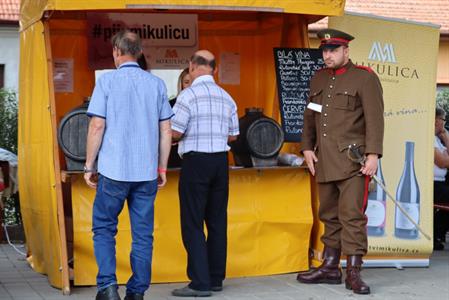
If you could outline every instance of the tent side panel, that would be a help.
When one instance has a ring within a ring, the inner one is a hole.
[[[19,117],[19,134],[18,138],[19,154],[19,173],[21,204],[21,209],[27,242],[28,251],[31,256],[29,260],[33,268],[38,272],[48,274],[49,281],[53,286],[61,287],[60,261],[61,253],[57,217],[57,209],[53,160],[53,143],[47,74],[47,64],[42,22],[36,22],[20,34],[21,50],[20,56]]]
[[[21,30],[24,30],[34,23],[40,20],[45,10],[55,9],[54,8],[53,0],[21,0],[20,3],[20,22]]]

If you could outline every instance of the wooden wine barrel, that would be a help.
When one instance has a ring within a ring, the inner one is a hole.
[[[248,167],[252,167],[253,163],[251,157],[262,159],[270,159],[277,156],[283,144],[284,136],[282,129],[276,121],[263,115],[262,109],[258,108],[248,108],[245,115],[239,121],[240,134],[238,138],[231,146],[231,147],[236,165]]]
[[[86,144],[89,119],[87,115],[88,102],[85,102],[84,104],[72,110],[64,116],[59,125],[58,132],[58,142],[66,158],[67,170],[72,171],[82,171],[86,157]]]
[[[247,128],[246,135],[247,143],[250,153],[256,157],[261,158],[272,158],[278,154],[283,144],[284,138],[282,129],[278,123],[272,119],[267,117],[263,117],[256,120]]]

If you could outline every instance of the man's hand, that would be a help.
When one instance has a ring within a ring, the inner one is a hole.
[[[303,153],[305,160],[310,172],[311,172],[312,176],[315,176],[315,170],[314,166],[315,164],[318,160],[313,150],[304,150]]]
[[[179,132],[175,130],[171,130],[171,135],[172,143],[175,142],[179,142],[183,137],[184,133]]]
[[[447,130],[443,128],[443,130],[438,133],[437,132],[438,139],[439,137],[443,144],[444,145],[447,147],[449,146],[449,134]]]
[[[88,186],[92,188],[96,189],[97,185],[97,174],[93,172],[87,172],[84,174],[84,178]]]
[[[363,174],[368,176],[372,176],[376,174],[378,165],[378,155],[376,154],[368,154],[367,156],[364,164],[360,170],[362,173]]]
[[[159,172],[158,177],[158,187],[159,189],[163,187],[167,182],[166,172]]]

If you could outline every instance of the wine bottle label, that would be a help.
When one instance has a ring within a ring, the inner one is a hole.
[[[368,221],[367,225],[373,227],[384,227],[385,223],[386,210],[384,201],[374,200],[368,200],[367,210],[366,211],[366,215],[368,219]]]
[[[399,210],[401,209],[396,208],[396,228],[401,229],[414,229],[415,227],[412,222],[410,222],[408,218]],[[400,203],[402,207],[417,224],[419,221],[419,203]]]

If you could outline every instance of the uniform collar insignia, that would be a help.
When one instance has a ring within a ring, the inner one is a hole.
[[[335,75],[339,75],[343,74],[347,71],[347,67],[345,66],[342,67],[334,70]]]
[[[340,75],[345,73],[352,65],[352,63],[350,59],[349,62],[345,65],[344,66],[337,69],[335,69],[333,70],[335,75]]]

